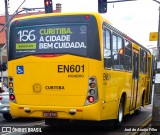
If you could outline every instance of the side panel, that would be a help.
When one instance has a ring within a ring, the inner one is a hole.
[[[110,70],[106,70],[104,74],[103,83],[104,90],[105,94],[105,103],[102,105],[104,106],[102,111],[102,115],[103,119],[116,119],[117,117],[117,113],[121,96],[121,95],[124,91],[128,96],[126,98],[126,102],[125,106],[126,108],[125,113],[128,113],[129,111],[130,96],[128,95],[131,95],[132,74],[128,72],[120,71]]]

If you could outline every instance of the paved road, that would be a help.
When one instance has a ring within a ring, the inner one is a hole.
[[[95,125],[90,125],[90,122],[88,125],[88,123],[84,125],[83,123],[75,122],[71,122],[69,126],[68,127],[54,128],[49,127],[44,124],[44,120],[40,119],[22,118],[15,118],[10,122],[5,121],[0,113],[0,128],[4,127],[5,126],[9,127],[11,126],[17,128],[21,126],[25,127],[23,128],[29,128],[27,127],[34,128],[41,128],[39,129],[43,131],[40,133],[28,133],[31,135],[38,135],[42,134],[47,135],[69,135],[78,134],[89,135],[87,134],[94,135],[129,135],[134,132],[124,132],[125,129],[136,128],[144,123],[147,118],[151,117],[152,106],[150,105],[143,108],[142,109],[141,113],[137,115],[127,116],[123,125],[121,129],[113,130],[114,129],[109,129],[105,130]],[[14,134],[12,133],[5,133],[5,135],[12,135]],[[18,135],[23,133],[15,133],[14,135]],[[2,132],[0,133],[1,135],[2,133]],[[37,125],[39,126],[36,126]]]
[[[30,118],[13,118],[13,120],[11,121],[6,121],[3,117],[1,113],[0,116],[0,127],[5,126],[31,126],[36,124],[39,123],[43,122],[43,120],[42,119],[38,119],[34,118],[36,119]]]
[[[152,110],[152,106],[150,105],[143,108],[142,109],[141,113],[137,115],[127,116],[125,119],[125,121],[121,129],[114,130],[112,129],[105,130],[95,125],[92,126],[88,124],[89,125],[78,124],[80,123],[74,122],[70,123],[70,126],[66,127],[56,128],[44,126],[44,124],[40,125],[42,126],[42,133],[40,134],[51,135],[72,135],[76,134],[81,135],[79,134],[86,135],[118,135],[130,135],[134,133],[132,132],[124,132],[125,128],[127,130],[135,128],[136,129],[140,126],[148,119],[151,117]],[[37,134],[39,135],[39,133],[30,133],[30,135],[34,135]]]

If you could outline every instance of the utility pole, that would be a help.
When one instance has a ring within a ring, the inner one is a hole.
[[[9,16],[8,11],[8,0],[4,0],[5,4],[5,12],[6,24],[8,21]],[[8,23],[6,26],[6,45],[8,49]]]
[[[0,61],[1,67],[3,62],[2,52],[5,47],[7,51],[8,53],[8,31],[9,23],[13,18],[14,16],[21,12],[25,11],[25,9],[24,9],[20,11],[18,11],[23,4],[24,4],[26,0],[23,0],[23,2],[21,4],[13,14],[9,20],[8,8],[9,0],[4,0],[5,6],[5,13],[6,23],[5,24],[1,24],[0,22],[0,25],[4,26],[0,29],[0,33],[1,32],[6,28],[6,43],[0,50]],[[3,71],[0,71],[1,75],[1,78],[0,80],[3,84]]]
[[[2,86],[1,87],[3,91],[3,80],[4,82],[3,77],[3,69],[2,71],[3,65],[3,56],[2,58],[3,54],[3,51],[6,46],[5,44],[0,50],[0,58],[1,72],[1,82]]]
[[[152,0],[158,3],[159,5],[159,13],[158,28],[158,39],[157,44],[158,54],[156,60],[155,74],[155,78],[154,93],[153,104],[152,117],[152,121],[151,126],[156,129],[160,130],[160,129],[157,128],[160,128],[160,1],[156,0]],[[157,135],[160,133],[158,132],[151,132],[152,135]]]
[[[8,2],[9,0],[4,0],[5,3],[5,16],[6,16],[6,20],[7,21],[0,30],[1,33],[6,28],[6,29],[9,30],[7,29],[8,28],[8,26],[11,20],[15,17],[15,15],[19,14],[20,12],[26,11],[26,9],[23,9],[24,10],[18,11],[20,8],[25,3],[26,0],[23,1],[20,6],[17,8],[17,10],[13,13],[13,15],[10,17],[10,19],[8,19],[9,18],[9,14],[8,14]],[[8,34],[6,35],[7,36],[7,43],[8,43]],[[7,32],[8,33],[8,31]],[[7,28],[6,28],[7,27]]]
[[[0,50],[0,63],[2,67],[3,59],[2,54],[3,56],[2,52],[4,47],[7,46],[8,48],[8,25],[6,25],[6,43]],[[8,0],[4,0],[5,6],[5,14],[6,22],[8,22]],[[1,76],[2,88],[3,90],[3,72],[1,69]]]

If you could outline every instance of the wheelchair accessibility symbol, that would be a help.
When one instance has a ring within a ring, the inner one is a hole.
[[[24,67],[22,66],[17,66],[17,74],[24,74]]]

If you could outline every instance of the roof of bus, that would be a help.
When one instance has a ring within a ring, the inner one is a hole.
[[[95,12],[70,12],[66,13],[53,13],[41,14],[29,16],[21,17],[11,20],[13,21],[20,20],[34,18],[44,17],[53,16],[61,16],[76,15],[95,15],[93,16],[98,17],[102,18],[102,17],[99,13]],[[103,18],[103,21],[104,19],[107,23],[111,24],[109,21]]]

